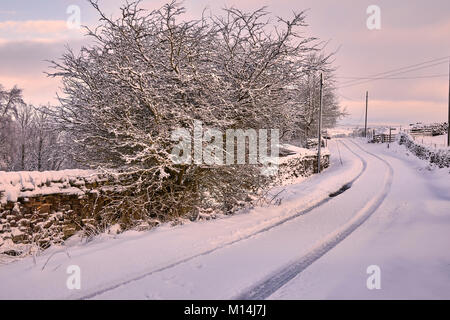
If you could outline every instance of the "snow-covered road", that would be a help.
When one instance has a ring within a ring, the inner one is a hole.
[[[114,238],[101,238],[85,245],[73,244],[65,252],[50,251],[37,259],[36,264],[30,259],[0,267],[0,298],[143,299],[218,299],[241,298],[257,299],[338,298],[450,298],[450,185],[448,172],[423,170],[424,163],[406,154],[402,146],[393,146],[388,150],[384,144],[375,146],[344,139],[331,141],[330,148],[333,156],[331,166],[320,175],[316,175],[288,188],[280,194],[283,199],[280,206],[253,209],[249,212],[210,221],[191,223],[174,227],[166,226],[144,233],[128,232]],[[366,286],[366,270],[371,264],[381,267],[382,290],[368,290]],[[82,286],[80,290],[69,290],[66,286],[67,275],[66,268],[70,265],[80,266]],[[345,185],[347,190],[333,197],[328,197]],[[343,164],[338,157],[338,145]]]
[[[430,171],[424,163],[405,151],[405,148],[395,144],[388,150],[385,145],[370,146],[370,149],[388,161],[394,169],[395,174],[390,192],[378,210],[362,225],[344,241],[271,296],[270,299],[450,299],[450,173],[448,168]],[[369,265],[378,265],[381,271],[381,290],[367,290],[366,281],[369,276],[366,271]]]

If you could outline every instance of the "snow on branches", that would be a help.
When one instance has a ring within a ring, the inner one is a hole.
[[[192,133],[195,120],[222,131],[229,129],[279,129],[284,133],[298,122],[302,103],[296,94],[307,72],[326,71],[328,57],[312,61],[310,57],[319,50],[316,38],[303,36],[303,30],[306,25],[304,12],[294,13],[291,19],[278,18],[273,22],[265,8],[248,13],[235,8],[225,9],[222,15],[216,16],[203,14],[198,20],[184,20],[185,9],[179,3],[174,1],[157,10],[147,11],[140,7],[139,1],[128,3],[122,7],[118,18],[109,18],[99,7],[96,1],[89,1],[99,14],[99,26],[93,30],[87,28],[88,35],[94,40],[92,45],[82,48],[79,55],[68,49],[60,61],[52,61],[54,71],[49,76],[62,78],[64,86],[59,108],[54,112],[61,128],[72,135],[78,147],[77,154],[88,166],[106,170],[129,190],[129,197],[119,197],[112,202],[115,210],[127,215],[132,208],[149,217],[163,217],[196,214],[204,208],[213,207],[227,213],[246,202],[251,194],[264,187],[267,179],[259,174],[260,169],[253,165],[237,165],[177,164],[171,161],[170,153],[176,143],[171,138],[172,131],[182,127]]]

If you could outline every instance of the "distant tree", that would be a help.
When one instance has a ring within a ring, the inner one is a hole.
[[[338,119],[346,115],[346,112],[340,107],[336,92],[334,76],[334,71],[330,59],[333,55],[325,55],[315,52],[308,56],[306,70],[294,85],[292,100],[296,101],[295,108],[292,112],[295,120],[292,125],[292,135],[294,139],[299,139],[303,142],[312,137],[317,137],[320,97],[320,74],[323,74],[322,111],[322,129],[335,127]]]
[[[10,170],[14,164],[16,149],[16,128],[15,121],[18,115],[18,109],[25,104],[22,97],[22,91],[16,87],[6,91],[0,84],[0,146],[1,144],[0,153],[0,170]]]
[[[34,137],[33,133],[34,129],[34,121],[33,123],[34,111],[31,105],[24,104],[17,108],[17,112],[16,121],[18,129],[17,131],[18,133],[16,137],[18,146],[18,155],[16,164],[14,169],[16,170],[25,171],[30,169],[31,165],[30,161],[30,157],[31,150],[34,146]]]
[[[40,171],[51,170],[57,170],[65,168],[72,168],[77,165],[73,160],[73,150],[71,150],[72,142],[67,132],[63,132],[56,124],[55,120],[48,111],[52,108],[50,106],[37,108],[31,105],[25,103],[22,97],[22,91],[16,87],[10,90],[5,90],[0,86],[0,170],[9,171],[23,171],[36,170]]]
[[[73,160],[73,152],[71,149],[72,143],[66,132],[61,131],[57,125],[55,120],[48,111],[53,107],[50,106],[33,107],[33,113],[32,138],[31,137],[32,144],[30,156],[30,170],[44,171],[51,170],[58,170],[66,168],[73,168],[78,166]]]

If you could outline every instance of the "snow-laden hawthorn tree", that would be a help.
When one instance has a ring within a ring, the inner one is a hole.
[[[195,121],[201,121],[204,126],[219,129],[282,129],[292,124],[294,100],[290,98],[291,84],[299,81],[308,67],[307,60],[308,54],[316,50],[313,38],[302,38],[300,31],[305,25],[305,16],[303,12],[294,15],[291,20],[278,19],[272,25],[265,8],[248,13],[235,9],[226,9],[223,16],[203,16],[196,20],[186,21],[181,18],[185,10],[176,2],[171,2],[160,9],[149,12],[140,8],[139,1],[123,5],[119,18],[109,18],[99,7],[96,1],[89,1],[99,14],[101,24],[94,30],[88,29],[88,35],[94,40],[92,45],[82,48],[79,55],[68,49],[60,61],[52,61],[54,71],[49,75],[62,77],[64,86],[56,116],[62,129],[71,134],[77,146],[77,157],[87,165],[105,170],[119,182],[121,192],[112,197],[112,218],[124,217],[165,219],[170,216],[196,215],[206,208],[218,208],[227,214],[248,199],[248,195],[264,186],[266,179],[260,175],[259,167],[251,165],[174,164],[171,153],[176,143],[170,136],[176,128],[184,128],[192,133]]]

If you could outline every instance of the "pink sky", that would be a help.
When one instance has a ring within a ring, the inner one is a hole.
[[[275,15],[289,17],[292,11],[308,10],[308,34],[329,42],[326,50],[333,51],[339,48],[335,58],[335,64],[338,68],[337,74],[340,82],[348,81],[345,77],[365,77],[374,74],[443,57],[450,56],[450,0],[426,1],[422,0],[370,1],[295,0],[259,1],[252,0],[228,1],[185,0],[184,4],[190,17],[198,16],[206,5],[217,14],[223,6],[235,6],[249,10],[265,6]],[[67,6],[74,4],[81,6],[81,24],[94,25],[96,20],[95,13],[84,0],[45,0],[33,2],[19,0],[12,2],[0,2],[0,84],[8,88],[15,84],[24,89],[25,101],[35,104],[54,103],[60,80],[47,78],[43,72],[48,70],[49,64],[44,60],[56,59],[63,53],[65,44],[75,48],[80,47],[86,40],[80,31],[66,29]],[[342,106],[346,106],[350,116],[343,122],[360,124],[363,118],[365,90],[370,92],[369,123],[395,123],[447,121],[448,79],[448,63],[442,63],[433,67],[401,75],[401,77],[440,75],[434,78],[384,80],[374,81],[366,84],[339,89]],[[374,4],[381,8],[381,30],[370,30],[366,27],[367,7]],[[116,13],[120,0],[99,1],[110,15]],[[145,7],[151,9],[160,7],[165,1],[143,1]]]

